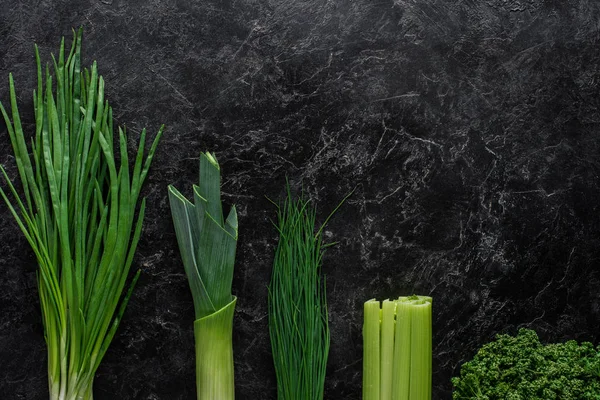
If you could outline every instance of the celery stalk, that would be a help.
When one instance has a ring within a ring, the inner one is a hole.
[[[410,376],[411,340],[411,307],[406,297],[400,297],[397,302],[396,311],[396,328],[395,337],[394,360],[393,373],[394,377],[393,384],[393,400],[409,400]]]
[[[381,304],[376,300],[372,299],[364,303],[363,348],[363,400],[431,400],[432,366],[432,298],[427,296],[408,296],[394,301],[386,300]]]
[[[413,301],[411,305],[411,346],[410,369],[410,400],[431,400],[432,360],[432,337],[431,322],[432,318],[431,309],[431,302],[423,299]]]
[[[363,400],[379,400],[380,396],[380,308],[379,301],[373,299],[364,303],[363,348]]]
[[[380,345],[381,349],[381,354],[380,359],[381,363],[380,378],[381,382],[380,397],[381,400],[391,400],[392,396],[393,369],[394,351],[395,311],[396,313],[396,302],[387,299],[382,302],[381,335],[381,341]]]

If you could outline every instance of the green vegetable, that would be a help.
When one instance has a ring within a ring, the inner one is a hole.
[[[396,311],[396,301],[391,301],[387,299],[382,302],[381,309],[380,338],[381,338],[380,375],[380,400],[391,400],[394,376],[393,372],[394,360],[394,348],[396,325],[395,317]],[[379,307],[379,302],[375,301],[378,309]]]
[[[422,296],[401,297],[395,301],[385,300],[381,304],[374,298],[364,303],[363,348],[363,400],[431,400],[432,358],[431,297]]]
[[[278,398],[284,400],[317,400],[323,398],[325,374],[330,343],[325,286],[325,281],[320,275],[323,255],[322,231],[329,217],[315,234],[315,211],[303,197],[294,200],[287,184],[287,197],[282,207],[278,207],[278,221],[276,226],[280,237],[275,256],[271,280],[268,289],[269,328],[277,382]]]
[[[161,127],[144,162],[145,131],[142,132],[138,151],[130,172],[125,130],[119,129],[117,154],[121,161],[117,166],[114,144],[112,111],[104,97],[104,80],[98,76],[96,63],[88,70],[81,71],[81,29],[74,36],[69,54],[65,57],[64,38],[61,43],[58,59],[53,58],[53,76],[46,67],[45,85],[37,46],[35,50],[38,86],[34,92],[35,130],[29,150],[19,115],[13,78],[9,75],[11,114],[0,104],[0,110],[6,122],[25,197],[20,197],[4,169],[0,168],[15,199],[13,203],[0,187],[0,192],[34,252],[39,265],[38,282],[44,329],[48,350],[48,372],[50,399],[92,399],[92,386],[95,373],[116,331],[139,274],[135,275],[126,294],[122,296],[141,231],[145,205],[143,199],[136,220],[135,212],[142,184],[145,179],[162,132]]]
[[[196,373],[197,395],[198,400],[213,399],[226,400],[234,398],[234,371],[232,341],[233,321],[236,298],[231,292],[238,231],[237,216],[235,206],[231,208],[228,216],[224,221],[220,195],[220,168],[215,156],[209,153],[202,153],[200,157],[200,177],[198,186],[193,185],[193,203],[189,201],[173,186],[169,186],[169,197],[174,226],[182,259],[193,297],[196,319],[194,323],[194,329],[196,348]]]
[[[362,400],[380,400],[381,396],[381,386],[386,386],[388,381],[382,384],[381,373],[381,357],[383,353],[381,345],[381,324],[382,314],[379,301],[372,299],[364,303],[363,343],[363,383]],[[390,349],[386,348],[388,354]]]
[[[583,342],[580,346],[573,340],[563,343],[543,345],[534,330],[520,329],[516,337],[504,334],[497,335],[496,340],[483,346],[472,360],[462,365],[459,377],[451,378],[454,387],[453,399],[466,399],[489,400],[501,399],[520,400],[576,400],[600,400],[600,346],[596,348],[589,342]]]

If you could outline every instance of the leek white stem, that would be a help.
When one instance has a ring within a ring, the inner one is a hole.
[[[234,370],[232,341],[233,319],[236,301],[235,296],[233,301],[217,312],[194,322],[194,328],[196,347],[196,379],[198,399],[204,399],[225,400],[234,398]]]

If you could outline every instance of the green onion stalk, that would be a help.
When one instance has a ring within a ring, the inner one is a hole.
[[[364,303],[363,346],[363,400],[431,400],[432,362],[432,297],[418,295],[382,301],[372,299]]]
[[[236,298],[231,292],[238,231],[238,224],[235,206],[232,207],[226,219],[224,219],[220,195],[220,168],[215,156],[207,152],[200,155],[200,174],[199,185],[193,185],[193,201],[188,201],[173,185],[168,188],[171,211],[180,253],[192,293],[196,318],[194,324],[196,359],[196,380],[198,400],[227,400],[234,399],[234,371],[232,341],[233,321]]]
[[[39,53],[36,46],[37,88],[33,94],[35,129],[28,146],[19,114],[13,76],[9,74],[10,113],[0,104],[14,153],[23,194],[19,194],[4,168],[0,166],[0,170],[8,184],[9,191],[0,188],[0,193],[35,254],[39,266],[37,277],[45,338],[48,350],[48,381],[51,400],[91,399],[94,375],[114,336],[139,275],[138,270],[123,294],[141,231],[145,208],[143,199],[136,215],[140,190],[146,177],[163,128],[157,134],[146,157],[144,153],[146,132],[142,131],[138,149],[130,171],[126,131],[120,128],[114,137],[112,110],[104,96],[104,82],[94,61],[90,69],[81,69],[82,29],[74,33],[70,50],[67,55],[63,38],[57,58],[52,57],[51,67],[46,67],[43,74]]]

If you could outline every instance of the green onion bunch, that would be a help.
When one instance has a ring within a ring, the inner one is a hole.
[[[234,396],[234,371],[232,341],[233,319],[236,297],[232,295],[232,283],[238,233],[238,225],[236,207],[232,207],[226,219],[224,220],[220,196],[220,168],[215,156],[207,152],[200,155],[200,174],[199,185],[193,185],[193,202],[188,201],[173,185],[168,188],[172,216],[180,252],[193,297],[196,318],[194,325],[196,352],[196,379],[198,400],[232,400]]]
[[[162,127],[154,140],[148,155],[144,157],[146,131],[142,131],[138,150],[131,171],[129,163],[126,131],[119,128],[115,138],[113,127],[112,109],[104,97],[104,80],[98,74],[96,62],[90,69],[81,69],[81,47],[82,29],[73,33],[73,40],[69,53],[65,54],[64,38],[61,43],[58,58],[52,57],[52,65],[43,72],[39,54],[36,46],[37,88],[33,94],[35,118],[35,131],[28,146],[19,114],[13,77],[9,77],[11,114],[0,103],[0,110],[6,122],[23,190],[22,197],[11,182],[4,168],[0,167],[15,200],[9,200],[8,193],[0,188],[1,194],[35,254],[39,267],[37,275],[44,330],[48,351],[48,372],[50,400],[92,399],[92,387],[94,375],[116,331],[139,274],[135,275],[125,295],[124,290],[142,228],[145,206],[144,199],[135,217],[141,187],[145,179],[162,132]]]

